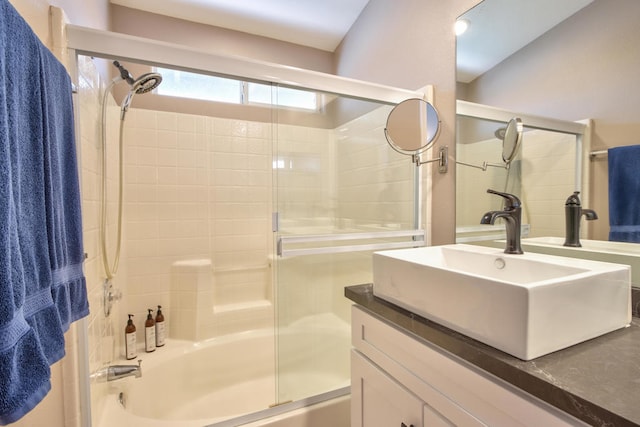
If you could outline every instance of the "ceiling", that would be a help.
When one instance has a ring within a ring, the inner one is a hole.
[[[253,34],[332,52],[335,50],[367,4],[370,0],[109,0],[114,4],[196,22]]]
[[[109,0],[113,4],[266,37],[332,52],[335,50],[370,0]],[[457,39],[458,81],[465,82],[471,81],[594,0],[485,0],[462,16],[471,21],[468,31]]]
[[[486,0],[461,16],[470,21],[468,30],[462,35],[457,38],[457,81],[467,83],[495,66],[502,61],[593,1],[592,0]]]

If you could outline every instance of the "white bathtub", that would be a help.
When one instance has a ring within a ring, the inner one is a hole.
[[[143,374],[141,378],[130,377],[110,383],[110,391],[97,427],[201,427],[265,409],[275,403],[276,377],[274,373],[276,358],[274,354],[275,338],[272,331],[253,331],[213,339],[198,343],[168,340],[166,345],[149,354],[140,354]],[[346,323],[333,321],[320,324],[316,320],[313,334],[303,334],[301,325],[291,327],[278,338],[292,357],[280,357],[277,363],[282,373],[278,384],[279,390],[287,390],[288,386],[307,387],[302,393],[307,396],[326,391],[336,385],[343,387],[349,386],[349,329]],[[348,426],[348,404],[343,400],[336,400],[336,419],[345,417]],[[331,407],[324,403],[322,411],[324,417],[331,413]],[[272,424],[266,421],[264,425],[311,425],[290,423]],[[318,353],[318,341],[322,342],[326,352]],[[288,395],[281,393],[280,400],[287,400]],[[124,406],[118,401],[122,392]],[[300,416],[299,410],[291,415]],[[124,360],[116,363],[132,363]]]

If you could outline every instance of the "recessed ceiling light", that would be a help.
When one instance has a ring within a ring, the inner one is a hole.
[[[460,19],[455,22],[455,23],[454,27],[456,36],[459,36],[466,32],[470,24],[470,21],[466,19]]]

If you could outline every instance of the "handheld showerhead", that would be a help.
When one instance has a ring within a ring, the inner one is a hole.
[[[117,61],[113,61],[113,65],[120,71],[120,78],[125,81],[131,86],[131,90],[137,94],[146,93],[156,88],[162,82],[162,76],[158,73],[150,73],[144,74],[137,79],[134,79],[130,72]]]
[[[132,87],[131,90],[138,94],[146,93],[154,89],[159,86],[162,81],[162,75],[158,73],[148,73],[141,76],[136,80],[132,83],[130,83]]]
[[[120,78],[128,83],[131,87],[129,92],[123,100],[121,107],[121,120],[124,120],[125,115],[132,101],[134,94],[144,94],[156,88],[162,82],[162,75],[158,73],[150,73],[144,74],[135,80],[128,70],[123,67],[118,61],[113,61],[113,65],[120,71]]]

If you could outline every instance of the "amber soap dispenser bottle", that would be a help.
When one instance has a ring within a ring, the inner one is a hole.
[[[155,324],[152,314],[153,310],[148,308],[148,314],[147,318],[145,322],[145,352],[152,352],[156,350]]]
[[[161,306],[159,304],[158,309],[156,315],[155,322],[156,332],[155,330],[156,347],[161,347],[165,345],[165,321],[164,316],[161,310]]]
[[[125,355],[126,359],[131,360],[137,357],[136,328],[132,320],[133,315],[129,313],[127,324],[125,328]]]

